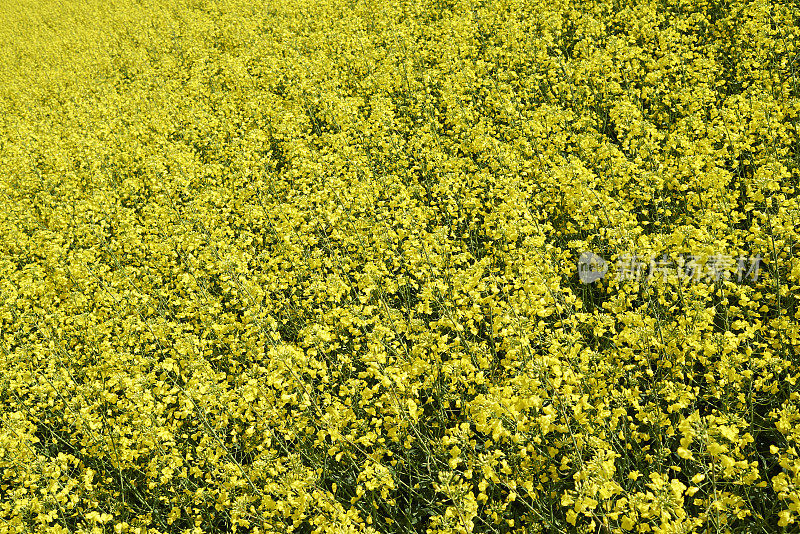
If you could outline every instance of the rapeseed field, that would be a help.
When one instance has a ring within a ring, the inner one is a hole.
[[[800,200],[800,4],[787,0],[4,0],[0,13],[0,533],[464,534],[469,533],[800,533]]]

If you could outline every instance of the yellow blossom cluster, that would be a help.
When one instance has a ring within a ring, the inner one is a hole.
[[[800,6],[789,0],[279,0],[18,0],[0,5],[0,533],[426,533],[772,533],[800,531],[800,199]],[[602,257],[608,270],[587,282],[579,260],[587,251]]]

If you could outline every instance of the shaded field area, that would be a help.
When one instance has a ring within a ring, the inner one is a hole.
[[[25,0],[0,7],[0,533],[335,533],[784,533],[800,531],[799,242],[800,6],[790,1],[281,0],[273,3],[250,0]],[[605,260],[607,271],[585,284],[578,259],[588,251]]]

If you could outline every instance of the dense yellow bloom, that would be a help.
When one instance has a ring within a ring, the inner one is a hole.
[[[798,11],[791,2],[432,0],[280,0],[21,1],[0,5],[0,533],[45,532],[463,533],[494,532],[776,532],[800,523],[800,309],[798,116]],[[582,284],[576,262],[588,250],[607,261],[608,272],[594,283]]]

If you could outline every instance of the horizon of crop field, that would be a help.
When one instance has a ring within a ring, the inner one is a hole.
[[[0,6],[0,533],[249,533],[255,534],[680,533],[800,533],[800,310],[800,200],[800,86],[800,5],[785,1],[278,0],[21,0]]]

